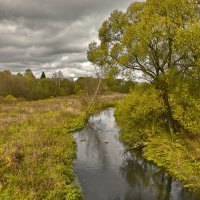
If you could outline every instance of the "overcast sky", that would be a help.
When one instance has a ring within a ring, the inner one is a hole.
[[[98,36],[98,30],[100,27],[103,20],[107,18],[113,9],[126,9],[133,0],[0,0],[0,71],[8,69],[15,73],[19,71],[23,73],[26,68],[31,68],[35,75],[39,76],[43,70],[49,77],[53,72],[61,70],[67,77],[89,76],[94,74],[94,68],[87,60],[86,54],[88,45],[92,40],[97,40]]]

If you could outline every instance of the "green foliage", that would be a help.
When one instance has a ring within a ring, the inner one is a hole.
[[[125,80],[117,78],[118,73],[118,69],[116,68],[111,68],[110,71],[107,72],[104,79],[103,80],[104,85],[108,88],[108,90],[113,92],[128,93],[134,88],[135,84],[136,83],[131,80]]]
[[[191,81],[194,84],[193,80],[191,80],[186,77],[179,77],[175,78],[176,74],[176,71],[171,71],[168,77],[171,78],[169,86],[170,94],[170,101],[172,106],[173,116],[183,126],[185,131],[183,131],[173,135],[167,133],[165,115],[166,111],[163,107],[160,93],[150,84],[145,84],[138,86],[123,100],[118,105],[115,113],[117,122],[121,128],[121,138],[128,148],[133,149],[143,150],[143,156],[147,159],[154,162],[159,166],[164,168],[178,180],[182,181],[188,189],[193,190],[198,195],[200,195],[200,178],[199,174],[200,168],[200,162],[199,155],[200,151],[199,147],[200,141],[200,104],[197,91],[196,96],[191,87]]]
[[[149,139],[149,141],[145,143],[144,157],[152,161],[158,165],[158,166],[163,167],[172,175],[178,180],[182,181],[185,185],[185,187],[193,191],[197,196],[200,195],[199,191],[200,185],[200,178],[199,173],[200,169],[199,154],[199,141],[197,142],[192,141],[187,138],[180,138],[176,136],[172,139],[172,138],[165,134],[161,134],[160,136]]]
[[[4,100],[9,101],[15,101],[17,99],[11,95],[7,95],[4,99]]]
[[[31,69],[26,69],[24,75],[25,78],[30,79],[35,79],[35,76],[33,74]]]
[[[0,150],[0,172],[1,176],[0,185],[1,192],[0,199],[22,199],[26,200],[37,199],[67,199],[71,193],[75,200],[81,199],[81,193],[77,186],[70,187],[74,181],[74,174],[72,168],[72,163],[76,155],[76,146],[75,141],[71,134],[67,134],[68,130],[76,124],[78,123],[82,123],[83,117],[80,117],[76,110],[71,115],[68,106],[68,99],[63,100],[53,99],[53,100],[33,102],[29,103],[25,102],[13,104],[9,104],[6,108],[2,105],[0,107],[1,110],[10,109],[0,116],[0,124],[2,119],[12,120],[7,122],[8,126],[4,127],[1,123]],[[81,108],[76,105],[77,110]],[[69,122],[71,125],[69,128]]]
[[[34,100],[45,99],[50,97],[67,96],[74,94],[84,95],[91,96],[95,93],[99,80],[98,78],[90,77],[80,77],[75,81],[71,79],[64,78],[63,72],[54,73],[53,78],[45,78],[44,74],[42,73],[43,76],[39,79],[27,77],[20,74],[12,75],[10,71],[6,70],[0,73],[0,96],[7,97],[5,96],[11,95],[18,99],[23,98],[27,100]],[[103,94],[107,91],[128,93],[130,89],[134,87],[134,81],[125,81],[114,77],[112,81],[104,79],[102,81],[99,89],[98,94]],[[26,72],[30,75],[31,72]]]
[[[190,71],[188,70],[185,74],[179,73],[176,69],[172,69],[168,72],[167,76],[167,80],[169,88],[168,89],[170,92],[170,100],[172,107],[173,115],[174,117],[181,125],[183,127],[193,134],[199,136],[200,134],[200,104],[199,100],[200,96],[199,90],[200,92],[200,83],[199,85],[200,78],[198,75],[197,71]]]
[[[178,1],[168,0],[163,1],[157,0],[150,0],[143,2],[136,2],[131,4],[125,12],[114,10],[108,19],[103,22],[99,32],[100,45],[93,41],[89,46],[88,53],[88,59],[94,64],[102,69],[108,76],[112,72],[115,76],[123,74],[128,70],[140,72],[145,79],[154,84],[156,89],[161,92],[163,100],[163,108],[166,112],[165,116],[168,124],[168,128],[172,134],[181,130],[181,124],[174,117],[172,111],[173,110],[170,99],[171,88],[173,81],[170,76],[172,71],[176,71],[178,77],[185,77],[188,81],[190,86],[194,85],[199,89],[199,85],[200,76],[199,72],[200,48],[200,34],[199,11],[198,3],[195,1],[182,0]]]
[[[63,199],[67,191],[65,187],[73,181],[74,177],[72,169],[72,162],[75,157],[75,142],[70,136],[66,134],[65,130],[60,127],[55,128],[46,122],[41,125],[41,119],[39,116],[38,119],[31,120],[28,122],[24,122],[18,126],[10,127],[4,134],[8,135],[12,142],[4,147],[3,156],[5,159],[1,160],[0,168],[1,174],[3,174],[2,178],[5,182],[3,183],[7,193],[14,199],[19,199],[27,197],[23,199],[44,199],[45,196],[48,199]],[[50,118],[46,116],[47,121]],[[33,138],[32,134],[36,135]]]
[[[104,78],[102,78],[98,93],[99,94],[103,94],[107,92],[113,92],[128,93],[133,87],[134,89],[135,84],[136,83],[131,80],[126,80],[120,79],[115,76],[116,72],[113,68]],[[76,94],[83,95],[87,95],[89,96],[94,95],[95,91],[96,91],[99,80],[98,78],[90,77],[79,77],[75,83],[75,90]]]
[[[182,125],[183,126],[192,133],[198,136],[200,136],[200,101],[198,98],[197,100],[193,98],[190,96],[188,96],[187,99],[184,100],[184,97],[180,97],[180,98],[178,101],[178,103],[174,104],[174,116]],[[181,100],[184,101],[182,104],[182,101],[180,104],[180,100]]]
[[[79,77],[75,83],[75,92],[79,94],[84,94],[90,96],[90,95],[94,95],[95,92],[97,88],[99,82],[99,78],[89,77]],[[100,85],[98,93],[101,94],[103,94],[105,91],[105,87],[102,83],[101,81],[101,85]]]
[[[14,102],[11,104],[0,104],[0,172],[1,176],[0,181],[0,199],[5,200],[36,200],[34,199],[43,200],[43,199],[50,200],[83,200],[82,194],[73,171],[73,161],[76,156],[76,145],[75,140],[72,134],[84,127],[89,115],[85,116],[87,105],[81,103],[81,98],[76,96],[69,96],[71,97],[53,98],[45,100],[26,102]],[[114,94],[109,96],[105,96],[98,100],[93,108],[92,112],[98,111],[112,104],[109,103],[124,97]],[[90,98],[86,97],[88,102]]]
[[[81,192],[80,188],[75,185],[76,186],[68,186],[67,191],[68,191],[66,196],[66,200],[83,200],[82,192]]]
[[[163,119],[163,115],[165,111],[163,108],[161,99],[158,92],[151,86],[147,84],[143,84],[145,85],[137,86],[134,91],[118,104],[115,114],[116,114],[116,120],[120,127],[123,127],[121,137],[123,141],[127,144],[135,144],[135,146],[142,143],[147,140],[147,138],[151,137],[156,134],[160,132],[164,128],[165,120]]]
[[[199,33],[200,33],[198,17],[198,7],[195,1],[182,0],[178,1],[168,0],[164,1],[156,0],[149,0],[145,2],[135,2],[130,5],[126,12],[115,10],[111,13],[110,17],[102,23],[102,26],[99,30],[100,45],[94,42],[89,45],[88,58],[91,62],[100,67],[106,72],[117,68],[118,72],[129,69],[142,72],[144,76],[152,80],[158,79],[172,67],[183,70],[184,70],[190,66],[192,70],[195,66],[195,59],[193,62],[190,58],[199,58]],[[193,38],[194,35],[195,41]]]
[[[63,78],[59,83],[59,87],[58,89],[58,84],[56,80],[55,79],[47,78],[36,79],[33,74],[31,70],[26,70],[24,76],[20,74],[16,75],[11,74],[11,72],[6,70],[2,72],[0,72],[0,96],[4,96],[11,95],[17,98],[21,98],[22,97],[26,99],[27,100],[35,100],[48,98],[52,96],[67,96],[73,94],[74,94],[74,81],[66,78]]]

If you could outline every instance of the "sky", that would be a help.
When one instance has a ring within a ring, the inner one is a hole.
[[[43,70],[49,78],[56,71],[62,71],[66,77],[70,77],[91,76],[95,74],[95,70],[93,65],[87,61],[87,49],[90,42],[98,40],[98,30],[103,22],[114,9],[126,10],[133,0],[0,0],[0,71],[8,69],[15,73],[19,72],[23,73],[25,69],[30,68],[38,78]]]

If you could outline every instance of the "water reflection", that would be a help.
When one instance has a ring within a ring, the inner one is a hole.
[[[75,172],[78,177],[84,192],[85,200],[156,200],[190,200],[192,199],[191,195],[185,192],[181,184],[172,180],[172,178],[150,163],[143,159],[139,156],[133,155],[128,152],[126,152],[118,137],[119,130],[115,123],[114,113],[114,109],[109,109],[97,115],[91,117],[89,126],[75,136],[76,138],[78,149],[77,159],[74,168]]]
[[[185,200],[192,199],[188,193],[184,191],[184,189],[181,184],[181,183],[173,181],[172,177],[147,161],[138,156],[134,155],[130,155],[128,152],[128,156],[124,159],[121,169],[122,176],[126,179],[129,186],[135,190],[134,197],[133,199],[145,199],[145,198],[144,194],[148,195],[148,199],[167,200],[173,199],[180,200]],[[132,199],[129,196],[127,199]]]

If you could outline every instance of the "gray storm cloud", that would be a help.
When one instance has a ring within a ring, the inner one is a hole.
[[[60,70],[63,71],[66,76],[92,76],[95,72],[94,67],[87,61],[86,54],[89,41],[97,40],[98,33],[97,32],[102,22],[110,13],[113,9],[125,9],[133,1],[129,0],[47,0],[0,0],[0,70],[8,69],[14,72],[22,72],[27,68],[31,68],[36,75],[40,75],[41,71],[45,71],[50,77],[53,72]]]

